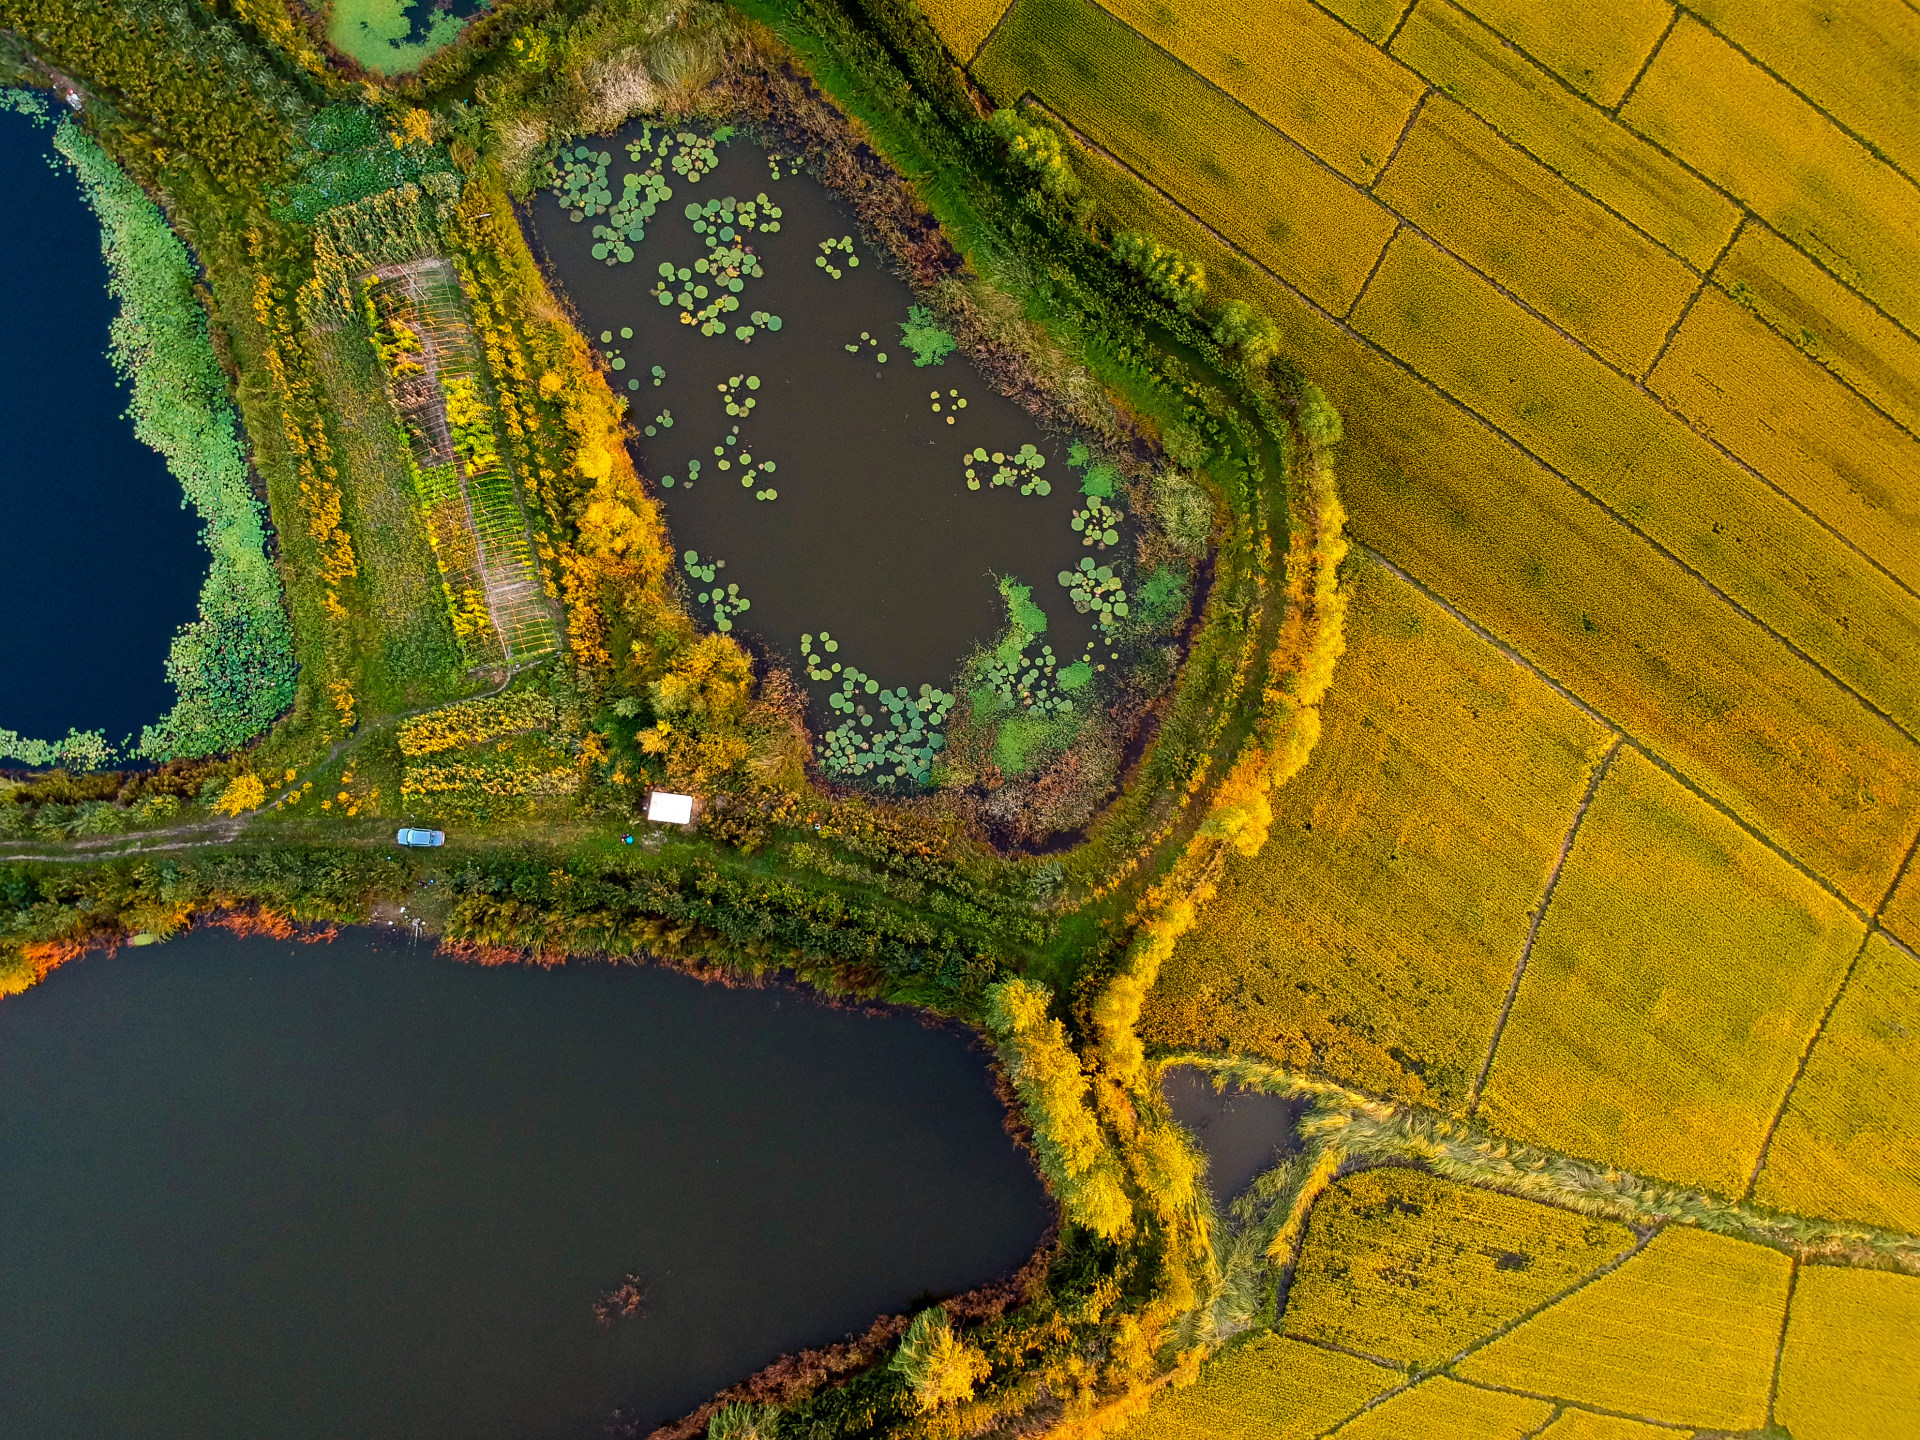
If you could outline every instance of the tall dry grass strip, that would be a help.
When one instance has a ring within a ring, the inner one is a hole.
[[[1642,1227],[1676,1223],[1787,1250],[1806,1258],[1846,1265],[1895,1269],[1920,1276],[1920,1238],[1879,1228],[1790,1215],[1496,1137],[1483,1128],[1412,1107],[1382,1102],[1334,1083],[1246,1057],[1180,1052],[1156,1057],[1156,1069],[1175,1064],[1200,1067],[1221,1083],[1314,1101],[1311,1129],[1323,1143],[1338,1142],[1353,1164],[1413,1164],[1448,1178]]]

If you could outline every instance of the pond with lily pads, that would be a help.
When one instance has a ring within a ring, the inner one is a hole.
[[[1120,658],[1130,596],[1121,554],[1131,524],[1116,469],[1077,439],[1051,434],[982,377],[829,190],[786,158],[725,127],[711,133],[636,121],[616,134],[565,147],[532,206],[533,231],[550,267],[632,407],[637,465],[662,496],[690,600],[703,622],[760,646],[806,685],[817,756],[828,777],[908,790],[936,779],[949,721],[969,693],[1040,725],[1095,706],[1107,663]]]

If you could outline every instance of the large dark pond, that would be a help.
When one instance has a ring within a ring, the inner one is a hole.
[[[730,622],[786,657],[802,677],[801,635],[831,634],[837,655],[886,686],[949,686],[959,661],[1007,623],[997,578],[1026,584],[1050,621],[1044,635],[1063,665],[1082,658],[1095,631],[1055,578],[1088,554],[1069,524],[1081,493],[1063,442],[1042,432],[1029,414],[991,388],[960,352],[919,368],[901,334],[914,299],[907,285],[864,240],[854,217],[819,183],[739,135],[709,151],[717,166],[696,179],[665,169],[672,197],[659,203],[626,263],[606,264],[591,253],[609,216],[571,220],[550,188],[532,206],[537,237],[589,335],[611,359],[643,434],[636,460],[662,487],[677,548],[726,562],[716,581],[736,585],[752,606]],[[683,321],[679,303],[661,303],[662,265],[675,269],[670,299],[699,286],[696,311],[718,296],[720,281],[694,268],[713,254],[686,207],[726,199],[726,212],[703,220],[727,248],[750,248],[760,277],[747,276],[719,335]],[[628,153],[629,140],[661,137],[662,127],[635,124],[584,147],[610,158],[605,181],[615,201],[654,155]],[[1026,445],[1046,461],[1022,475],[1045,480],[1047,494],[992,483],[1001,466],[975,462],[977,489],[969,489],[965,456],[979,450],[1015,457]],[[737,222],[740,201],[756,202],[752,223]],[[754,460],[752,483],[743,486],[743,453]],[[770,231],[760,197],[780,212]],[[779,329],[754,321],[755,313],[779,317]]]
[[[358,932],[325,946],[203,935],[74,963],[0,1008],[0,1435],[21,1440],[222,1439],[589,1440],[618,1406],[651,1427],[791,1349],[833,1340],[925,1295],[960,1292],[1019,1266],[1047,1223],[1040,1185],[1005,1134],[983,1057],[962,1035],[823,1007],[791,992],[720,990],[665,971],[573,966],[554,971],[465,968],[392,937]],[[592,1307],[631,1272],[645,1284],[645,1312],[603,1329]]]
[[[0,591],[6,642],[0,649],[0,727],[37,739],[58,739],[70,728],[103,729],[113,743],[159,718],[173,700],[163,669],[172,634],[194,616],[208,556],[198,540],[199,524],[158,454],[134,439],[122,391],[105,354],[114,306],[108,295],[98,226],[69,170],[51,165],[50,133],[18,113],[0,112],[0,187],[13,220],[0,227],[0,493],[5,536]]]

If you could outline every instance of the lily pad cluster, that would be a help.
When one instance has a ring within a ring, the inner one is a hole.
[[[686,211],[696,233],[704,236],[710,249],[721,243],[731,243],[738,239],[737,231],[771,233],[779,232],[783,212],[762,190],[752,200],[740,200],[733,196],[718,197],[696,207],[690,204]]]
[[[656,387],[663,385],[666,377],[665,368],[657,364],[651,367],[652,384]],[[629,390],[639,390],[641,382],[636,378],[627,381]]]
[[[684,481],[679,481],[671,474],[662,476],[659,483],[665,488],[673,488],[678,484],[690,489],[700,477],[702,463],[698,458],[688,460],[688,473]]]
[[[844,273],[835,262],[835,255],[844,256],[843,263],[850,268],[857,267],[860,262],[858,256],[854,254],[852,237],[848,235],[835,239],[830,239],[820,242],[819,249],[821,253],[814,258],[816,265],[823,268],[834,281],[843,278]]]
[[[1083,614],[1094,614],[1098,625],[1104,630],[1110,632],[1115,619],[1128,615],[1127,596],[1122,582],[1115,574],[1111,566],[1097,565],[1092,557],[1082,557],[1076,570],[1060,570],[1057,577],[1059,584],[1068,589],[1075,610]]]
[[[897,690],[881,689],[875,680],[849,667],[842,675],[841,688],[828,695],[830,707],[851,717],[822,737],[819,750],[822,767],[831,774],[872,779],[878,784],[890,786],[902,780],[920,784],[931,783],[933,760],[946,741],[939,729],[945,722],[956,698],[950,693],[922,684],[917,695],[910,695],[904,686]],[[875,709],[870,710],[861,695],[874,697]]]
[[[580,144],[567,151],[564,147],[549,165],[548,181],[571,220],[577,223],[587,218],[605,213],[610,209],[613,199],[607,180],[607,168],[611,160],[610,154]]]
[[[981,488],[980,471],[990,464],[996,467],[989,480],[993,487],[1018,486],[1021,496],[1050,494],[1050,484],[1038,474],[1046,463],[1046,458],[1030,443],[1025,443],[1018,452],[1010,456],[1000,451],[989,452],[982,448],[977,448],[963,458],[968,488],[975,491]]]
[[[958,388],[951,389],[944,398],[938,390],[930,392],[932,412],[938,414],[943,413],[943,403],[946,409],[945,418],[948,425],[956,423],[957,416],[954,412],[965,409],[968,402],[960,393]]]
[[[1094,546],[1101,550],[1118,543],[1118,528],[1123,517],[1118,509],[1099,497],[1089,495],[1083,507],[1075,511],[1070,521],[1071,528],[1082,535],[1082,546]]]
[[[723,443],[714,447],[717,469],[731,473],[737,464],[741,471],[740,482],[743,488],[763,487],[755,491],[755,499],[769,501],[778,499],[778,491],[770,486],[762,486],[762,482],[778,468],[773,460],[757,460],[743,448],[735,455],[729,456],[729,447],[742,445],[737,423],[723,439]]]
[[[832,679],[842,668],[839,663],[826,660],[816,655],[813,648],[815,637],[811,634],[802,634],[800,642],[803,660],[810,680],[823,681]],[[832,638],[829,632],[822,631],[818,637],[824,652],[829,654],[838,650],[838,642]]]
[[[645,239],[645,222],[653,217],[659,205],[671,197],[672,190],[657,173],[636,174],[630,172],[623,177],[621,197],[611,206],[605,225],[596,225],[592,231],[595,241],[591,251],[593,257],[610,265],[629,262],[634,258],[633,246]]]
[[[757,375],[734,375],[716,387],[723,398],[726,414],[746,418],[757,405],[757,400],[751,395],[739,395],[742,385],[749,391],[757,391],[762,383]]]
[[[601,331],[600,342],[606,348],[604,352],[607,357],[609,368],[616,372],[623,371],[626,367],[626,361],[618,348],[610,345],[614,338],[614,331]],[[632,340],[634,333],[631,327],[622,327],[618,334],[622,341]]]
[[[689,575],[711,587],[697,592],[694,597],[695,603],[711,608],[715,628],[724,633],[733,630],[733,618],[751,609],[750,600],[741,593],[738,583],[728,583],[722,586],[717,582],[717,571],[724,567],[725,561],[711,560],[703,564],[695,550],[687,550],[683,556],[683,563]]]
[[[862,331],[859,340],[877,351],[879,340],[868,332]],[[847,343],[844,348],[850,353],[857,354],[861,353],[861,343]],[[886,363],[888,359],[886,352],[878,352],[875,357],[878,363]]]
[[[663,408],[662,412],[655,417],[653,421],[645,427],[644,432],[648,437],[655,437],[660,429],[672,428],[674,422],[670,408]]]
[[[1093,666],[1087,657],[1062,667],[1051,645],[1041,642],[1039,655],[1030,655],[1030,646],[1010,661],[998,652],[988,656],[978,672],[983,683],[1009,708],[1017,707],[1041,716],[1069,714],[1074,706],[1068,692],[1082,688],[1092,680]]]
[[[744,343],[750,341],[758,328],[763,328],[773,332],[778,332],[783,324],[781,317],[764,311],[756,310],[750,313],[751,324],[735,327],[735,336]]]
[[[672,152],[669,163],[672,169],[690,181],[698,181],[718,165],[716,145],[725,142],[732,134],[732,127],[721,127],[710,137],[702,137],[690,132],[676,132],[672,138]],[[663,153],[670,147],[663,144]]]

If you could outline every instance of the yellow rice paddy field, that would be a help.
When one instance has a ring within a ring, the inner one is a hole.
[[[1500,1028],[1477,1118],[1516,1139],[1794,1213],[1920,1231],[1920,640],[1920,17],[1906,0],[1603,0],[1576,8],[1503,0],[1014,0],[971,69],[998,104],[1037,99],[1080,140],[1074,160],[1106,226],[1147,230],[1206,266],[1211,300],[1243,299],[1273,317],[1285,362],[1324,388],[1345,420],[1337,469],[1352,536],[1350,638],[1311,763],[1276,799],[1272,838],[1261,855],[1230,863],[1216,902],[1162,970],[1142,1023],[1150,1046],[1248,1052],[1388,1098],[1459,1112]],[[1920,1436],[1918,1278],[1809,1266],[1733,1240],[1670,1228],[1639,1254],[1409,1389],[1358,1372],[1312,1434],[1514,1433],[1583,1440],[1784,1426],[1796,1437]],[[1452,1340],[1422,1305],[1457,1282],[1434,1247],[1403,1249],[1424,1219],[1401,1215],[1343,1267],[1328,1244],[1349,1179],[1313,1222],[1276,1356],[1365,1354],[1407,1366]],[[1249,1398],[1274,1377],[1231,1357],[1136,1421],[1157,1436],[1221,1433],[1219,1416],[1279,1415]],[[1493,1413],[1511,1399],[1552,1405],[1533,1422]],[[1497,1309],[1503,1272],[1460,1283]],[[1790,1287],[1795,1297],[1776,1401],[1769,1400]],[[1576,827],[1586,782],[1616,739],[1620,744]],[[1527,959],[1503,1027],[1505,983]]]
[[[1315,1204],[1282,1324],[1287,1335],[1424,1370],[1443,1363],[1489,1333],[1572,1289],[1632,1249],[1637,1239],[1627,1227],[1401,1169],[1376,1169],[1343,1178]]]
[[[1840,998],[1822,1030],[1771,1143],[1755,1194],[1762,1203],[1787,1211],[1862,1222],[1920,1234],[1920,1138],[1912,1119],[1920,1110],[1920,1024],[1920,962],[1880,933],[1869,937]]]
[[[1693,1230],[1668,1228],[1622,1265],[1475,1352],[1454,1369],[1465,1380],[1521,1389],[1659,1422],[1710,1429],[1749,1430],[1766,1425],[1773,1362],[1787,1300],[1790,1260],[1773,1250]]]
[[[1391,1397],[1331,1432],[1339,1440],[1404,1440],[1410,1436],[1472,1436],[1479,1440],[1526,1440],[1553,1416],[1554,1406],[1547,1401],[1464,1385],[1445,1376],[1435,1376]]]
[[[1742,1194],[1798,1061],[1862,940],[1865,927],[1848,909],[1637,754],[1624,750],[1602,783],[1570,854],[1495,1057],[1482,1114],[1493,1128],[1512,1137],[1644,1173],[1690,1182],[1731,1198]]]
[[[1256,1335],[1210,1364],[1193,1386],[1163,1392],[1147,1412],[1121,1431],[1126,1440],[1185,1440],[1202,1435],[1223,1440],[1306,1440],[1327,1430],[1403,1378],[1394,1371],[1348,1355],[1267,1333]]]
[[[1913,1440],[1920,1435],[1920,1366],[1913,1362],[1920,1349],[1920,1277],[1807,1265],[1798,1273],[1781,1356],[1776,1415],[1797,1440]]]
[[[1305,772],[1276,795],[1272,840],[1256,858],[1231,861],[1219,902],[1177,948],[1149,999],[1142,1030],[1151,1043],[1244,1049],[1378,1093],[1460,1112],[1485,1061],[1502,1001],[1523,947],[1531,910],[1590,777],[1611,739],[1603,729],[1393,573],[1363,558],[1352,565],[1347,650],[1338,684],[1323,711],[1325,734]]]
[[[1423,110],[1374,193],[1414,226],[1608,360],[1637,375],[1650,364],[1698,285],[1698,277],[1682,262],[1500,137],[1495,129],[1446,96],[1435,96]]]

